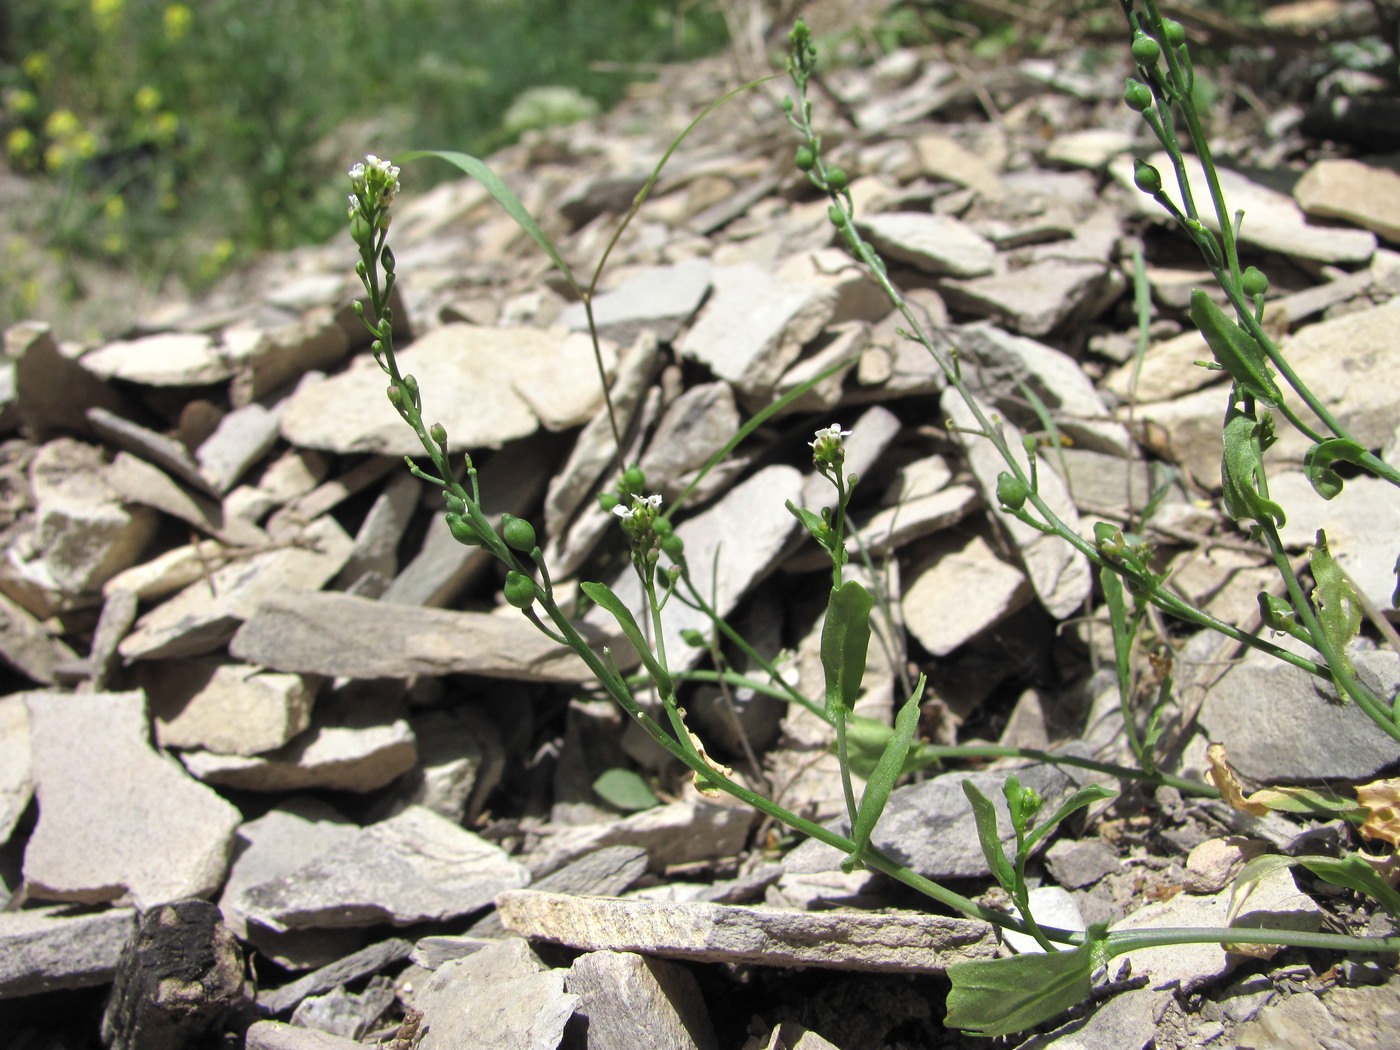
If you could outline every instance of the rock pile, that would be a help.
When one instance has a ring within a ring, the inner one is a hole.
[[[421,452],[390,406],[351,304],[353,248],[347,238],[266,261],[246,280],[196,304],[171,305],[122,339],[94,347],[59,345],[37,321],[4,332],[4,561],[0,568],[0,654],[9,670],[0,724],[0,998],[115,984],[104,1030],[109,1046],[183,1045],[192,1027],[247,1029],[247,1047],[343,1047],[394,1035],[391,1047],[551,1047],[585,1028],[588,1047],[864,1046],[937,1028],[929,1003],[948,963],[994,952],[990,928],[976,921],[849,909],[889,903],[888,887],[811,842],[777,860],[777,839],[743,810],[699,797],[585,683],[587,670],[501,602],[494,565],[450,537],[434,493],[405,472],[401,457]],[[854,525],[886,607],[860,710],[888,721],[914,667],[931,674],[922,733],[940,743],[982,739],[1117,758],[1116,692],[1084,669],[1107,635],[1079,618],[1093,609],[1090,567],[1067,547],[992,511],[997,465],[987,444],[944,425],[967,413],[868,276],[837,247],[825,206],[793,169],[775,85],[733,99],[686,141],[613,251],[593,308],[625,450],[670,504],[747,417],[825,368],[840,366],[710,473],[676,520],[703,591],[811,696],[821,695],[818,635],[828,576],[783,505],[830,502],[805,453],[814,428],[839,420],[859,483]],[[1129,522],[1166,487],[1148,528],[1181,593],[1223,620],[1253,630],[1265,559],[1214,512],[1225,391],[1185,313],[1189,291],[1210,281],[1132,182],[1132,156],[1149,152],[1144,127],[1117,102],[1126,66],[1022,62],[971,72],[934,53],[902,50],[827,78],[841,104],[818,112],[832,157],[850,172],[862,230],[890,262],[892,276],[1008,428],[1044,435],[1043,411],[1066,442],[1040,456],[1042,489],[1069,523]],[[472,181],[415,193],[413,166],[395,220],[401,359],[456,452],[474,454],[486,509],[537,521],[556,581],[607,578],[628,595],[619,538],[592,498],[616,468],[583,310],[529,241]],[[1282,166],[1289,143],[1266,142],[1224,164],[1230,206],[1244,209],[1243,248],[1274,280],[1266,319],[1324,401],[1371,447],[1400,452],[1400,243],[1395,172],[1361,157]],[[600,122],[538,134],[490,159],[580,273],[589,272],[666,146],[735,76],[726,61],[675,70]],[[1396,759],[1354,708],[1327,707],[1292,667],[1247,659],[1210,684],[1232,652],[1202,636],[1180,650],[1179,761],[1198,773],[1204,748],[1191,709],[1244,774],[1297,781],[1370,776]],[[1170,900],[1199,844],[1231,828],[1258,840],[1298,833],[1176,801],[1169,834],[1150,849],[1129,818],[1105,822],[1098,839],[1055,842],[1041,868],[1077,920],[1200,925],[1224,921],[1231,891],[1219,881]],[[762,694],[688,686],[688,706],[711,749],[795,808],[824,821],[843,812],[825,725]],[[1310,498],[1298,444],[1286,436],[1270,454],[1299,550],[1321,526],[1373,605],[1389,608],[1400,508],[1394,488],[1354,480],[1333,505]],[[898,791],[877,836],[930,878],[975,880],[988,874],[955,772]],[[1249,1016],[1186,1012],[1160,979],[1095,1015],[1096,1045],[1132,1045],[1171,1009],[1185,1036],[1204,1039]],[[651,771],[673,800],[625,817],[609,810],[589,785],[617,765]],[[742,986],[696,960],[748,967],[834,967],[820,1011],[764,974]],[[1134,964],[1189,989],[1222,978],[1239,959],[1214,948]],[[1320,911],[1281,869],[1250,900],[1273,920],[1315,929]],[[162,941],[207,957],[207,1009],[171,1000]],[[1145,246],[1155,316],[1145,357],[1133,359],[1132,249]],[[664,631],[674,667],[707,660],[682,634],[709,623],[673,602]],[[1043,764],[1020,770],[1052,803],[1077,786],[1067,771]],[[1395,692],[1396,654],[1372,649],[1357,656],[1382,689]]]

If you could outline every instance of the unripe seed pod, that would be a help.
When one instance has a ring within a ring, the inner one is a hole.
[[[1153,103],[1153,95],[1150,89],[1144,84],[1132,78],[1128,78],[1124,95],[1125,102],[1130,109],[1141,113],[1148,109]]]
[[[601,509],[606,513],[611,513],[614,508],[619,505],[619,501],[615,495],[611,493],[600,493],[597,498]]]
[[[447,436],[444,426],[440,423],[433,423],[429,430],[430,438],[437,444],[441,446],[446,444]]]
[[[1134,36],[1131,46],[1131,51],[1134,59],[1140,66],[1149,67],[1154,65],[1160,56],[1161,50],[1160,46],[1156,40],[1139,30]]]
[[[790,114],[793,112],[795,104],[793,99],[789,96],[785,96],[782,103],[782,107],[785,114]]]
[[[828,211],[829,219],[834,226],[839,229],[843,229],[846,227],[848,220],[846,213],[835,205],[830,205]]]
[[[1245,294],[1251,297],[1264,294],[1268,291],[1269,283],[1267,276],[1256,267],[1252,266],[1246,268],[1242,275],[1241,286]]]
[[[1140,160],[1135,163],[1134,174],[1134,183],[1143,193],[1155,194],[1161,190],[1162,186],[1161,174],[1156,167]]]
[[[621,488],[629,493],[639,494],[645,489],[645,475],[638,465],[633,465],[624,472],[621,481]]]
[[[673,532],[674,528],[671,522],[666,517],[656,517],[652,523],[652,530],[657,536],[661,537],[670,536]]]
[[[682,640],[688,645],[694,648],[706,648],[708,643],[704,635],[699,631],[693,628],[684,628],[681,633]]]
[[[524,609],[530,606],[535,601],[536,591],[534,582],[527,576],[515,570],[510,570],[507,575],[503,590],[507,602],[515,608]]]
[[[453,514],[460,515],[464,514],[466,508],[464,500],[448,492],[444,492],[444,500],[448,512]]]
[[[502,535],[507,545],[519,552],[528,553],[534,550],[537,545],[535,528],[527,521],[509,514],[502,514]]]
[[[1170,18],[1163,18],[1163,26],[1166,42],[1173,47],[1179,47],[1185,42],[1186,34],[1184,26],[1179,22]]]
[[[811,171],[816,163],[816,156],[812,149],[806,145],[799,145],[796,150],[794,163],[797,169],[804,172]]]
[[[842,192],[849,186],[849,177],[843,168],[837,167],[831,167],[827,173],[827,182],[830,189],[836,192]]]
[[[1013,511],[1020,510],[1024,505],[1030,493],[1029,485],[1008,472],[1001,472],[998,476],[996,490],[998,500],[1003,507]]]
[[[460,543],[470,546],[481,546],[481,540],[472,523],[463,515],[459,513],[447,513],[446,519],[451,535]]]
[[[661,548],[671,559],[677,559],[682,555],[684,547],[683,541],[679,535],[672,533],[661,538],[660,543]]]

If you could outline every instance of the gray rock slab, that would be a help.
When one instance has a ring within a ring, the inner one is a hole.
[[[1044,156],[1047,162],[1073,168],[1102,169],[1115,157],[1128,151],[1132,146],[1132,137],[1129,133],[1113,128],[1090,128],[1057,134],[1046,147]]]
[[[994,404],[1003,414],[1024,428],[1044,429],[1028,405],[1022,386],[1031,390],[1044,404],[1060,430],[1073,440],[1075,447],[1123,455],[1132,445],[1125,427],[1110,420],[1106,405],[1078,361],[1062,352],[1030,338],[1009,333],[988,324],[972,324],[949,332],[957,346],[966,380],[981,402]]]
[[[617,896],[632,888],[646,872],[648,865],[647,851],[639,846],[603,846],[532,882],[532,888],[543,891],[590,896]],[[500,937],[506,934],[497,912],[493,911],[476,922],[468,931],[470,936],[480,938]]]
[[[417,508],[424,485],[409,472],[394,475],[376,498],[356,535],[351,554],[332,585],[332,589],[343,589],[372,598],[378,598],[398,573],[398,548]]]
[[[353,993],[340,984],[323,995],[306,997],[297,1007],[292,1016],[292,1023],[352,1039],[359,1039],[372,1029],[390,1006],[395,1002],[396,994],[393,982],[382,976],[370,977],[363,991]]]
[[[1220,466],[1222,451],[1222,424],[1229,393],[1229,386],[1215,385],[1166,401],[1137,406],[1134,416],[1144,430],[1146,447],[1185,470],[1204,488],[1218,490],[1220,486]],[[1114,412],[1119,419],[1128,419],[1127,409],[1121,408]],[[1279,446],[1275,445],[1269,452],[1272,457]],[[1286,438],[1288,431],[1281,429],[1280,434]]]
[[[25,851],[24,877],[33,898],[91,903],[123,899],[143,908],[171,900],[211,895],[223,880],[241,814],[211,790],[190,779],[176,762],[150,748],[145,695],[134,692],[69,696],[55,693],[24,694],[30,712],[33,773],[40,817]]]
[[[351,927],[388,923],[402,925],[461,916],[487,906],[500,891],[525,885],[529,877],[525,867],[510,859],[500,848],[422,807],[414,807],[358,831],[354,837],[332,846],[286,875],[248,887],[241,895],[248,919],[275,930]]]
[[[763,400],[800,353],[802,346],[817,335],[833,315],[837,297],[834,289],[782,280],[756,264],[745,264],[715,267],[712,273],[713,291],[698,317],[677,345],[682,356],[705,365],[718,377],[732,383],[743,399]]]
[[[1173,996],[1172,991],[1153,988],[1140,988],[1126,991],[1097,1004],[1088,1017],[1076,1019],[1045,1034],[1034,1036],[1019,1045],[1016,1050],[1098,1050],[1112,1046],[1118,1050],[1141,1050],[1154,1044],[1158,1035],[1158,1022]]]
[[[58,667],[76,662],[79,658],[61,639],[51,635],[42,622],[28,610],[4,594],[0,594],[0,660],[35,682],[53,684]]]
[[[208,334],[167,332],[134,339],[111,342],[84,355],[80,360],[84,368],[104,379],[118,379],[143,385],[161,387],[170,386],[183,387],[208,385],[229,379],[236,371],[234,364],[220,346]]]
[[[1228,168],[1216,166],[1220,184],[1231,215],[1238,210],[1246,212],[1239,238],[1245,243],[1317,263],[1356,264],[1367,262],[1376,250],[1376,236],[1368,231],[1310,223],[1292,197],[1268,188]],[[1111,163],[1108,170],[1127,189],[1140,213],[1162,220],[1169,219],[1163,209],[1133,185],[1134,159],[1124,156]],[[1200,206],[1202,223],[1218,233],[1219,227],[1211,202],[1210,189],[1198,164],[1187,165],[1191,193]],[[1163,191],[1180,208],[1180,194],[1169,157],[1159,150],[1148,159],[1162,174]]]
[[[272,1014],[279,1014],[292,1009],[307,996],[329,991],[345,984],[379,972],[409,956],[414,948],[411,941],[395,937],[369,945],[290,983],[260,991],[257,998],[258,1007]]]
[[[317,711],[311,727],[277,750],[249,756],[201,750],[186,750],[179,757],[191,774],[207,783],[253,791],[278,791],[323,789],[366,792],[384,787],[415,766],[417,758],[416,741],[410,725],[403,719],[367,722],[360,718],[349,719],[347,723]]]
[[[99,407],[88,410],[87,419],[94,433],[104,441],[156,466],[167,473],[194,488],[213,496],[219,495],[200,471],[197,463],[184,444],[180,441],[148,429],[123,417]]]
[[[671,866],[682,866],[736,855],[742,850],[752,823],[752,814],[745,809],[703,801],[686,800],[655,807],[616,821],[560,828],[548,836],[537,857],[531,859],[530,866],[535,873],[551,873],[587,854],[611,846],[635,846],[646,850],[650,870],[660,872]]]
[[[667,497],[673,497],[681,491],[684,475],[700,467],[732,437],[742,422],[731,387],[723,381],[693,385],[666,407],[639,463],[650,484]]]
[[[728,491],[715,505],[677,525],[675,531],[685,542],[685,553],[694,585],[722,616],[729,615],[745,592],[772,568],[799,523],[785,507],[786,500],[800,501],[803,477],[792,467],[777,465],[762,469]],[[673,668],[691,667],[704,653],[685,645],[681,632],[691,629],[707,632],[712,624],[705,615],[690,607],[671,603],[663,620],[664,644]],[[630,566],[610,583],[618,597],[632,610],[641,609],[641,585]],[[589,613],[585,621],[603,630],[612,629],[612,617],[599,608]]]
[[[57,433],[87,434],[91,430],[87,414],[90,409],[101,409],[113,414],[125,409],[123,399],[107,382],[61,351],[48,325],[34,320],[6,327],[3,338],[4,359],[14,362],[14,386],[16,413],[35,440],[43,440]]]
[[[328,1033],[268,1020],[260,1020],[251,1025],[247,1031],[245,1039],[245,1050],[356,1050],[364,1045],[356,1040],[348,1039]]]
[[[153,508],[183,521],[231,546],[251,546],[266,542],[267,538],[261,529],[245,519],[227,513],[219,503],[198,491],[189,491],[157,467],[133,454],[124,451],[118,453],[108,470],[108,481],[116,492],[127,502]]]
[[[872,555],[886,555],[914,541],[952,526],[967,517],[981,505],[981,498],[974,486],[958,484],[930,494],[917,496],[877,512],[859,525],[860,544]]]
[[[1392,242],[1400,242],[1400,172],[1351,159],[1329,158],[1314,163],[1293,188],[1293,197],[1309,217],[1342,220],[1372,231]]]
[[[70,908],[52,906],[0,913],[0,998],[32,995],[64,988],[92,987],[110,982],[123,949],[136,931],[136,911],[130,908],[115,908],[89,914],[73,914]]]
[[[1231,765],[1244,777],[1270,783],[1314,782],[1333,779],[1365,780],[1396,763],[1395,741],[1379,730],[1355,704],[1337,704],[1332,686],[1302,670],[1253,650],[1241,661],[1230,668],[1208,692],[1197,718],[1212,740],[1226,745]],[[1392,651],[1352,649],[1353,660],[1362,681],[1379,690],[1383,702],[1394,696],[1398,657]]]
[[[199,655],[220,647],[232,638],[242,623],[260,612],[264,603],[278,596],[287,601],[316,591],[341,569],[352,548],[352,541],[332,518],[325,516],[309,526],[301,536],[301,541],[233,560],[213,573],[209,580],[196,582],[141,617],[132,633],[120,643],[120,653],[129,661]]]
[[[1123,281],[1103,263],[1045,260],[1005,272],[967,280],[949,280],[939,286],[949,305],[957,309],[993,319],[1019,333],[1030,336],[1045,335],[1068,324],[1096,317],[1121,291]]]
[[[201,471],[217,493],[227,493],[253,465],[272,448],[279,436],[279,412],[257,403],[253,403],[232,411],[223,417],[212,434],[201,443],[194,454]]]
[[[1000,559],[982,536],[949,533],[932,541],[923,552],[924,560],[906,588],[901,605],[907,630],[934,656],[946,655],[1028,603],[1034,592],[1023,570]],[[958,595],[957,601],[949,601],[949,595]]]
[[[973,812],[961,784],[968,779],[993,802],[998,814],[998,826],[1004,845],[1014,851],[1014,837],[1001,788],[1007,772],[951,773],[938,776],[922,783],[901,787],[892,792],[884,814],[874,831],[870,842],[924,876],[934,879],[985,878],[990,873],[978,837]],[[1039,763],[1014,770],[1024,787],[1033,788],[1045,798],[1046,812],[1052,812],[1077,787],[1073,780],[1054,766]],[[838,870],[846,854],[815,839],[809,839],[792,851],[783,861],[784,870],[798,874]],[[848,825],[844,820],[828,825],[842,835],[848,834]]]
[[[1091,885],[1108,874],[1119,869],[1120,861],[1117,852],[1105,841],[1094,839],[1079,840],[1061,840],[1054,843],[1046,853],[1045,862],[1057,882],[1066,888],[1077,889]]]
[[[700,988],[691,972],[681,965],[628,952],[593,951],[575,960],[564,983],[568,991],[579,996],[575,1011],[588,1019],[588,1045],[595,1050],[630,1050],[643,1045],[663,1046],[680,1050],[718,1050],[718,1043]]]
[[[1279,533],[1285,544],[1299,550],[1314,544],[1317,531],[1325,529],[1329,550],[1361,594],[1377,608],[1388,609],[1396,584],[1394,552],[1400,551],[1400,490],[1383,480],[1366,475],[1347,480],[1341,493],[1328,502],[1320,499],[1300,471],[1274,471],[1269,476],[1270,496],[1288,511],[1288,520]]]
[[[997,253],[994,245],[962,221],[947,215],[912,212],[901,212],[873,215],[857,221],[858,228],[887,259],[905,263],[931,275],[959,278],[979,277],[993,272]]]
[[[156,517],[148,508],[127,506],[107,479],[106,463],[100,448],[69,438],[60,438],[42,445],[29,464],[30,487],[36,504],[30,556],[42,561],[46,577],[65,594],[79,594],[96,590],[115,573],[133,565],[155,532]]]
[[[312,371],[330,369],[346,357],[354,343],[359,345],[366,337],[358,319],[350,317],[347,322],[323,298],[297,320],[269,328],[244,328],[237,326],[225,329],[222,336],[225,346],[231,348],[238,369],[230,384],[230,400],[235,407],[249,405]],[[407,313],[396,286],[391,294],[396,338],[408,337]],[[345,299],[338,295],[334,298],[343,303]]]
[[[136,680],[148,691],[158,744],[165,748],[202,748],[223,754],[254,755],[281,747],[309,726],[318,683],[308,682],[303,676],[266,672],[255,666],[227,662],[215,656],[188,660],[138,664]]]
[[[700,306],[710,288],[711,263],[705,258],[692,258],[669,266],[640,268],[615,288],[597,296],[592,303],[593,318],[600,335],[619,343],[630,343],[645,329],[652,329],[660,341],[670,343]],[[582,302],[568,305],[557,320],[559,324],[576,331],[587,331],[586,312]]]
[[[495,448],[533,433],[541,423],[551,429],[561,429],[588,421],[602,402],[591,342],[583,334],[521,328],[488,328],[458,323],[436,328],[398,353],[401,374],[415,376],[422,392],[425,422],[442,422],[452,450]],[[355,358],[346,370],[319,383],[304,386],[289,398],[281,423],[282,436],[294,445],[342,453],[375,453],[393,456],[423,455],[423,449],[413,432],[399,417],[385,396],[387,378],[369,354]],[[605,368],[615,367],[615,351],[610,342],[603,346]]]
[[[505,766],[505,750],[500,731],[492,720],[473,707],[460,706],[450,710],[432,710],[411,716],[411,725],[417,741],[418,762],[402,784],[396,805],[421,805],[463,826],[474,825],[489,794],[499,785]]]
[[[1236,900],[1232,887],[1211,896],[1177,895],[1169,900],[1150,902],[1113,926],[1113,931],[1186,927],[1262,927],[1311,932],[1320,928],[1322,912],[1309,896],[1300,891],[1290,870],[1281,867],[1257,881],[1241,902]],[[1129,961],[1132,974],[1150,974],[1151,987],[1161,988],[1175,983],[1183,994],[1225,975],[1245,957],[1228,953],[1218,942],[1164,946],[1139,949],[1114,958]]]
[[[1088,597],[1091,589],[1091,576],[1087,560],[1060,537],[1046,534],[1019,520],[997,512],[995,520],[1016,545],[1027,574],[1044,608],[1057,619],[1064,619],[1078,609]],[[998,506],[995,492],[997,475],[1007,468],[1005,462],[988,439],[960,431],[958,436],[967,454],[971,468],[984,498],[990,506]],[[1039,493],[1056,516],[1073,532],[1079,532],[1080,519],[1066,486],[1053,465],[1053,457],[1040,456],[1038,463]],[[962,397],[953,388],[944,392],[941,402],[942,411],[959,427],[977,430],[976,420]],[[1028,476],[1029,470],[1020,430],[1008,422],[1003,424],[1006,442]]]
[[[33,783],[31,767],[30,718],[22,695],[14,694],[0,699],[0,844],[7,842],[33,796]]]
[[[275,670],[364,678],[462,673],[529,681],[577,682],[591,680],[591,673],[576,654],[545,637],[522,616],[440,610],[388,604],[350,595],[304,593],[269,599],[261,605],[231,641],[230,652],[241,659]]]
[[[857,913],[784,911],[697,902],[674,903],[640,899],[581,897],[516,889],[500,895],[496,901],[506,927],[527,938],[587,950],[627,951],[686,961],[850,970],[942,974],[950,963],[994,956],[996,948],[990,925],[979,921],[905,912]]]

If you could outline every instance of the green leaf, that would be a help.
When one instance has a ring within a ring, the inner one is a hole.
[[[1260,438],[1261,424],[1238,410],[1233,401],[1226,414],[1223,437],[1224,449],[1222,460],[1222,494],[1226,513],[1235,520],[1247,519],[1262,522],[1272,519],[1277,526],[1284,526],[1286,519],[1283,509],[1260,492],[1258,482],[1264,475]]]
[[[1270,407],[1277,407],[1282,403],[1283,395],[1273,378],[1265,355],[1254,338],[1226,315],[1203,291],[1196,289],[1191,294],[1190,316],[1205,338],[1217,363],[1230,374],[1238,385],[1260,403]]]
[[[1117,792],[1099,785],[1087,785],[1076,791],[1046,820],[1037,826],[1025,840],[1022,850],[1025,856],[1029,856],[1038,842],[1051,830],[1078,810],[1101,801],[1116,797]]]
[[[1348,799],[1325,788],[1313,788],[1294,786],[1275,786],[1260,789],[1249,796],[1249,801],[1262,804],[1276,811],[1337,817],[1359,824],[1365,821],[1368,811],[1357,803],[1355,798]]]
[[[1126,712],[1131,690],[1131,650],[1137,625],[1136,621],[1129,627],[1124,589],[1119,574],[1105,565],[1100,570],[1100,581],[1109,614],[1115,653],[1116,674],[1120,698]]]
[[[806,530],[823,548],[830,550],[832,545],[832,530],[820,515],[805,508],[799,507],[789,500],[785,502],[786,509],[796,517]]]
[[[1311,872],[1331,883],[1361,892],[1373,898],[1385,908],[1393,917],[1400,916],[1400,892],[1390,886],[1371,864],[1358,854],[1352,854],[1342,859],[1320,856],[1304,856],[1295,859]]]
[[[920,675],[917,685],[896,716],[895,725],[888,742],[868,779],[862,795],[852,833],[854,848],[841,867],[848,872],[861,865],[861,856],[869,842],[874,828],[883,813],[890,794],[903,769],[905,761],[913,741],[920,713],[919,704],[926,682],[925,676]]]
[[[838,707],[849,712],[854,706],[864,676],[870,633],[869,618],[874,599],[858,582],[848,581],[839,587],[832,587],[822,632],[820,648],[826,683],[826,706],[829,713]]]
[[[846,723],[848,764],[851,771],[861,777],[869,778],[873,772],[894,734],[894,730],[882,722],[866,716],[848,713]],[[914,744],[906,754],[900,770],[901,776],[937,764],[941,761],[935,752],[921,744]]]
[[[1338,460],[1360,465],[1367,450],[1353,440],[1344,438],[1333,438],[1312,445],[1304,455],[1304,472],[1316,492],[1325,500],[1331,500],[1343,490],[1343,480],[1330,466]]]
[[[1024,954],[1004,958],[952,964],[947,970],[952,987],[947,1000],[946,1024],[986,1038],[1017,1033],[1053,1018],[1092,995],[1092,976],[1100,955],[1097,944],[1106,935],[1103,927],[1092,927],[1085,944],[1070,951]]]
[[[1346,653],[1347,646],[1359,633],[1362,617],[1361,603],[1353,587],[1340,567],[1331,556],[1324,530],[1319,530],[1316,535],[1316,542],[1310,549],[1310,567],[1315,583],[1311,598],[1323,630],[1347,673],[1354,673]]]
[[[1003,888],[1011,892],[1015,883],[1014,870],[1004,851],[997,828],[997,817],[994,805],[971,780],[964,779],[961,784],[973,810],[979,841],[992,874]]]
[[[585,582],[579,585],[586,596],[600,607],[611,613],[634,648],[664,697],[673,695],[673,685],[668,672],[657,660],[641,630],[631,612],[608,586],[600,582]]]
[[[582,292],[570,269],[551,241],[539,227],[516,195],[482,160],[462,152],[433,150],[418,150],[400,155],[397,159],[402,163],[425,157],[433,157],[447,161],[478,181],[527,234],[540,246],[559,269],[575,292],[581,296]]]
[[[659,804],[659,800],[641,776],[634,771],[621,768],[613,768],[603,772],[592,784],[594,792],[608,804],[618,809],[631,812],[652,808]]]

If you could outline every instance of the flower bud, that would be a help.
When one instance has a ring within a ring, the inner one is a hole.
[[[464,514],[466,508],[465,501],[451,493],[444,491],[443,495],[445,504],[448,512],[459,515]]]
[[[998,475],[996,490],[998,500],[1002,507],[1011,511],[1021,510],[1030,493],[1029,486],[1023,481],[1008,472],[1002,472]]]
[[[444,427],[440,422],[432,424],[429,429],[429,433],[432,440],[440,446],[446,445],[447,435]]]
[[[1134,172],[1134,183],[1143,193],[1155,194],[1161,191],[1162,185],[1161,175],[1158,169],[1144,161],[1139,160],[1135,163]]]
[[[829,220],[837,229],[843,229],[846,227],[848,220],[846,213],[835,205],[831,205],[828,210]]]
[[[1163,26],[1166,43],[1173,47],[1179,47],[1185,42],[1186,34],[1184,26],[1179,22],[1173,19],[1163,17]]]
[[[527,521],[509,514],[503,514],[501,533],[507,545],[519,552],[529,553],[535,549],[537,545],[535,528]]]
[[[510,570],[507,575],[503,590],[504,596],[507,602],[514,607],[522,610],[530,606],[536,599],[536,590],[534,582],[527,576],[515,570]]]
[[[671,559],[676,560],[681,557],[684,549],[684,544],[682,538],[678,535],[672,533],[661,538],[660,543],[661,548]]]
[[[785,96],[782,103],[782,107],[785,114],[791,114],[795,107],[794,100],[789,96]]]
[[[386,389],[386,395],[391,404],[396,408],[402,410],[405,402],[405,396],[404,392],[398,385],[390,384]]]
[[[601,509],[606,513],[611,513],[615,507],[619,506],[619,501],[616,495],[604,492],[599,494],[597,498]]]
[[[453,538],[464,545],[473,546],[481,546],[481,539],[471,521],[461,513],[449,512],[446,516],[446,521]]]
[[[635,464],[625,470],[622,476],[620,486],[623,495],[639,494],[646,488],[644,472]]]
[[[796,168],[801,171],[806,172],[810,171],[815,167],[816,161],[816,156],[812,149],[807,145],[799,145],[796,150],[794,163]]]
[[[1160,46],[1156,40],[1139,30],[1134,36],[1131,46],[1131,50],[1134,60],[1143,67],[1150,67],[1154,65],[1160,56],[1161,50]]]
[[[708,648],[708,643],[704,635],[699,631],[693,628],[686,628],[681,631],[681,638],[688,645],[694,648]]]
[[[1250,265],[1242,274],[1241,288],[1246,295],[1252,297],[1265,294],[1269,286],[1269,281],[1265,274],[1256,267]]]
[[[395,270],[395,257],[390,247],[386,245],[381,253],[380,259],[382,267],[387,274],[393,274]]]

